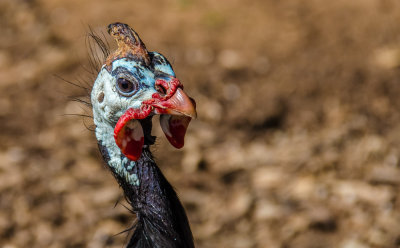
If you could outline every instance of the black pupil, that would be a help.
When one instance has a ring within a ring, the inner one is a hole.
[[[118,86],[121,91],[125,93],[129,93],[135,90],[135,86],[132,82],[128,80],[123,78],[119,78],[117,84],[118,82]]]

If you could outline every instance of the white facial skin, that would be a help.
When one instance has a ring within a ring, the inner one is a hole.
[[[116,144],[114,138],[114,127],[121,115],[123,115],[128,108],[139,108],[143,99],[147,99],[151,98],[151,95],[156,92],[154,88],[154,82],[152,82],[153,86],[153,91],[150,87],[145,90],[139,89],[137,93],[130,97],[121,96],[117,91],[116,86],[116,82],[117,78],[110,74],[104,66],[103,66],[92,88],[91,98],[93,109],[94,122],[96,126],[95,134],[99,142],[106,147],[110,158],[108,165],[112,167],[119,175],[125,177],[126,181],[134,185],[139,185],[139,181],[136,174],[133,174],[129,172],[136,163],[123,156],[120,149]],[[113,61],[112,70],[118,67],[132,67],[132,63],[124,59]],[[153,78],[151,74],[148,78]]]
[[[92,101],[94,122],[96,126],[95,133],[97,139],[102,145],[106,147],[110,158],[108,165],[114,169],[119,175],[125,175],[125,179],[133,185],[139,185],[139,181],[137,175],[129,173],[124,164],[131,162],[133,167],[136,164],[123,156],[120,149],[116,144],[113,136],[115,124],[123,113],[125,108],[126,110],[129,105],[129,99],[122,99],[116,91],[115,84],[116,79],[103,67],[96,80],[93,86],[91,97]]]

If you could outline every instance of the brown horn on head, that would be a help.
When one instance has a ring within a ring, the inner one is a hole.
[[[117,41],[118,49],[109,55],[106,61],[106,66],[111,66],[112,61],[120,58],[132,56],[137,57],[143,60],[146,65],[150,65],[150,60],[147,49],[137,33],[131,28],[127,24],[119,23],[113,23],[107,26],[107,30],[110,35]]]

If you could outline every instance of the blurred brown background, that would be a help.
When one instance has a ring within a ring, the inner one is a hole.
[[[80,79],[90,83],[93,78],[81,67],[87,65],[85,37],[89,24],[96,32],[104,32],[107,24],[117,21],[128,23],[139,33],[149,49],[166,54],[189,94],[197,101],[199,118],[191,123],[184,150],[177,151],[167,143],[158,126],[154,131],[160,137],[154,150],[160,167],[177,190],[187,210],[197,247],[262,247],[331,248],[400,247],[400,149],[400,119],[398,113],[400,105],[400,2],[396,0],[344,0],[332,1],[300,0],[290,1],[256,0],[251,1],[177,0],[158,1],[0,0],[0,247],[123,247],[127,234],[114,235],[128,228],[135,218],[123,205],[122,193],[113,177],[102,164],[93,133],[84,127],[91,124],[90,119],[64,114],[87,114],[82,104],[66,100],[68,96],[81,94],[79,89],[63,82],[54,75],[76,82]]]

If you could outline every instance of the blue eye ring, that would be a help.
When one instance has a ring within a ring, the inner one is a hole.
[[[116,89],[117,89],[119,94],[126,97],[129,97],[133,95],[137,92],[139,88],[139,84],[136,80],[132,79],[122,78],[124,77],[118,77],[116,83]]]

